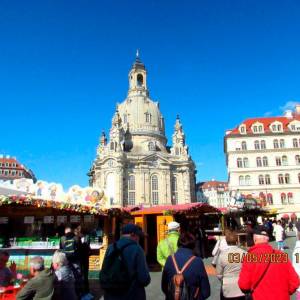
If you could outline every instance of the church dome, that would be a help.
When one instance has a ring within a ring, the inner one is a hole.
[[[149,92],[147,88],[147,72],[145,67],[138,56],[129,73],[129,89],[127,98],[125,101],[118,105],[118,109],[122,122],[124,130],[129,132],[133,135],[144,135],[155,136],[166,141],[165,132],[164,119],[160,111],[159,104],[160,103],[152,101],[149,97]]]

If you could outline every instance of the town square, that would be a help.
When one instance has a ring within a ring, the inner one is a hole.
[[[4,1],[0,3],[1,40],[0,55],[0,94],[2,130],[0,148],[0,299],[33,300],[141,300],[150,299],[183,300],[226,299],[239,300],[300,299],[300,118],[299,59],[300,5],[298,1],[186,1],[82,1]]]

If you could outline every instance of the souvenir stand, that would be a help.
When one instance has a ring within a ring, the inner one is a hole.
[[[90,236],[91,240],[90,271],[89,277],[93,278],[97,278],[108,243],[117,235],[116,230],[116,222],[122,222],[123,219],[130,217],[128,212],[118,207],[107,207],[105,196],[98,191],[89,188],[84,189],[76,188],[77,192],[74,194],[75,189],[73,188],[71,193],[57,195],[56,197],[43,194],[29,193],[14,195],[0,195],[0,247],[4,250],[10,252],[10,260],[16,262],[18,272],[27,273],[29,269],[29,261],[32,256],[40,255],[44,257],[46,266],[50,266],[52,256],[55,250],[59,248],[59,238],[64,232],[65,224],[76,226],[80,224],[83,231]]]
[[[142,208],[131,212],[131,214],[134,218],[134,222],[142,228],[145,233],[145,237],[142,245],[145,251],[148,263],[151,265],[156,263],[156,251],[159,241],[165,238],[167,234],[167,224],[173,220],[178,221],[181,225],[182,230],[186,230],[203,225],[205,229],[214,229],[219,220],[220,213],[219,210],[205,203],[188,203],[190,204],[169,205],[165,205]]]

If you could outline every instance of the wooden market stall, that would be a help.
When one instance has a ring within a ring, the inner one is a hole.
[[[145,237],[142,245],[144,248],[148,263],[151,264],[156,264],[156,249],[159,241],[166,238],[167,232],[167,224],[174,220],[180,222],[182,230],[186,230],[200,226],[208,230],[214,230],[219,222],[220,211],[216,208],[205,203],[188,203],[190,204],[168,205],[156,206],[145,208],[130,212],[134,218],[134,222],[142,228],[145,233]]]
[[[0,247],[11,254],[10,260],[17,262],[17,270],[27,274],[29,267],[29,260],[31,256],[40,255],[44,257],[46,265],[50,266],[53,253],[59,248],[59,236],[63,234],[65,224],[74,225],[80,225],[91,238],[90,273],[90,278],[97,278],[103,259],[108,244],[118,236],[118,232],[117,223],[121,223],[130,216],[128,212],[120,208],[102,209],[84,205],[58,202],[50,200],[44,200],[20,195],[22,196],[0,196]]]

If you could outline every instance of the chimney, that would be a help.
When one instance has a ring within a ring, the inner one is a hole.
[[[284,114],[284,116],[287,118],[291,118],[289,119],[293,118],[293,114],[292,110],[286,110]]]
[[[296,104],[295,107],[295,111],[296,115],[300,115],[300,104]]]

